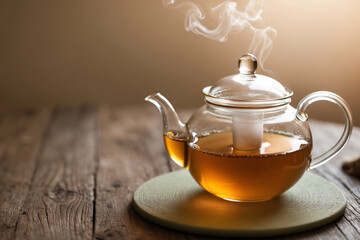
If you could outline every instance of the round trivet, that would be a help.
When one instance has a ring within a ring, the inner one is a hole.
[[[289,234],[313,229],[331,222],[343,214],[346,207],[346,199],[340,190],[328,181],[316,175],[306,172],[300,181],[288,191],[269,201],[255,203],[233,202],[227,201],[214,196],[204,190],[197,184],[186,170],[181,170],[156,177],[142,184],[134,193],[133,204],[138,213],[151,221],[167,227],[182,231],[199,234],[222,236],[269,236]]]

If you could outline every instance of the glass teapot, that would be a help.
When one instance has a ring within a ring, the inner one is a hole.
[[[349,106],[341,97],[331,92],[321,91],[312,93],[302,99],[296,109],[290,106],[292,91],[282,85],[277,81],[269,77],[255,73],[257,66],[257,58],[251,54],[245,54],[239,60],[239,74],[225,77],[216,82],[213,86],[204,87],[203,92],[206,103],[194,113],[186,124],[182,123],[169,101],[159,93],[149,95],[145,100],[155,104],[162,114],[163,120],[164,142],[169,155],[177,164],[189,170],[196,182],[206,190],[214,195],[227,200],[252,202],[269,200],[291,188],[302,176],[306,170],[312,169],[317,167],[334,157],[345,145],[350,137],[352,129],[352,118]],[[332,148],[318,157],[312,158],[312,137],[308,122],[308,116],[305,111],[308,105],[321,100],[329,101],[339,106],[345,116],[345,127],[341,137]]]

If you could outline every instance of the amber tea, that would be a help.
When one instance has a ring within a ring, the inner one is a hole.
[[[261,201],[270,199],[287,190],[300,179],[310,163],[312,146],[309,142],[299,137],[281,133],[271,132],[264,132],[262,145],[260,149],[255,151],[240,151],[233,148],[233,141],[232,132],[222,132],[218,133],[213,133],[206,136],[200,137],[194,142],[190,143],[176,139],[173,133],[165,135],[165,143],[170,156],[181,166],[188,168],[194,179],[205,189],[211,193],[221,198],[242,201]]]
[[[187,166],[187,161],[188,159],[187,155],[188,151],[187,144],[188,142],[176,134],[172,132],[168,132],[164,137],[165,146],[166,146],[168,153],[172,160],[180,166],[186,168]]]

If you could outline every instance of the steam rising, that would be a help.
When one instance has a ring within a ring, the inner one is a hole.
[[[261,28],[256,28],[253,24],[258,24],[262,22],[262,16],[264,0],[250,0],[243,11],[237,10],[237,3],[233,1],[225,1],[218,5],[210,9],[213,17],[217,20],[217,26],[213,29],[209,29],[200,22],[206,18],[203,11],[199,5],[191,1],[175,0],[163,0],[163,4],[167,7],[173,9],[181,7],[185,7],[188,9],[186,14],[185,25],[186,31],[191,31],[197,34],[213,40],[223,42],[227,40],[230,34],[244,31],[245,30],[249,30],[253,35],[253,39],[247,51],[258,56],[260,66],[264,69],[263,65],[269,54],[273,46],[272,42],[276,36],[277,33],[275,29],[271,27]]]

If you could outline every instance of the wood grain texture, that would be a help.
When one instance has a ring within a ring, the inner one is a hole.
[[[0,239],[13,239],[17,227],[21,209],[26,199],[31,182],[36,163],[35,159],[41,144],[42,136],[50,115],[48,111],[43,110],[37,111],[30,111],[22,113],[12,113],[0,115]]]
[[[136,213],[131,204],[132,197],[135,189],[143,182],[153,177],[167,172],[171,170],[168,159],[162,141],[162,125],[160,115],[153,113],[157,110],[153,108],[147,108],[140,111],[134,108],[118,109],[108,108],[104,107],[99,110],[100,136],[99,165],[97,178],[96,201],[95,239],[183,239],[184,234],[163,228],[143,219]]]
[[[327,179],[342,189],[348,202],[344,217],[339,219],[335,224],[329,224],[334,226],[328,228],[337,232],[336,236],[348,239],[360,239],[360,179],[347,174],[342,170],[341,163],[360,155],[360,149],[359,145],[360,141],[360,130],[356,126],[353,131],[351,139],[347,145],[340,153],[327,163],[315,169],[314,172]],[[317,148],[314,149],[315,155],[317,155],[327,150],[329,146],[333,145],[340,135],[343,127],[341,124],[317,121],[313,121],[312,130],[314,137],[317,142]]]
[[[56,109],[52,111],[37,111],[18,114],[0,114],[0,239],[177,239],[217,239],[197,235],[187,234],[162,227],[147,221],[137,214],[131,205],[132,196],[137,187],[151,178],[180,168],[169,159],[163,144],[161,116],[152,104],[145,107],[102,107],[98,109],[89,107],[65,109]],[[360,129],[355,127],[350,142],[342,152],[329,162],[312,171],[332,182],[342,190],[346,196],[348,203],[344,216],[329,225],[312,231],[278,238],[279,239],[360,239],[360,179],[346,174],[341,170],[341,163],[360,155]],[[311,125],[314,138],[314,155],[316,156],[335,143],[342,130],[342,124],[312,121]],[[185,122],[193,111],[180,111],[180,116]]]
[[[37,165],[33,175],[32,181],[26,202],[22,208],[20,218],[16,229],[15,236],[18,239],[91,239],[93,232],[93,217],[94,183],[96,156],[96,112],[94,108],[84,107],[75,109],[58,109],[53,112],[49,127],[43,139],[43,144],[37,160]]]

